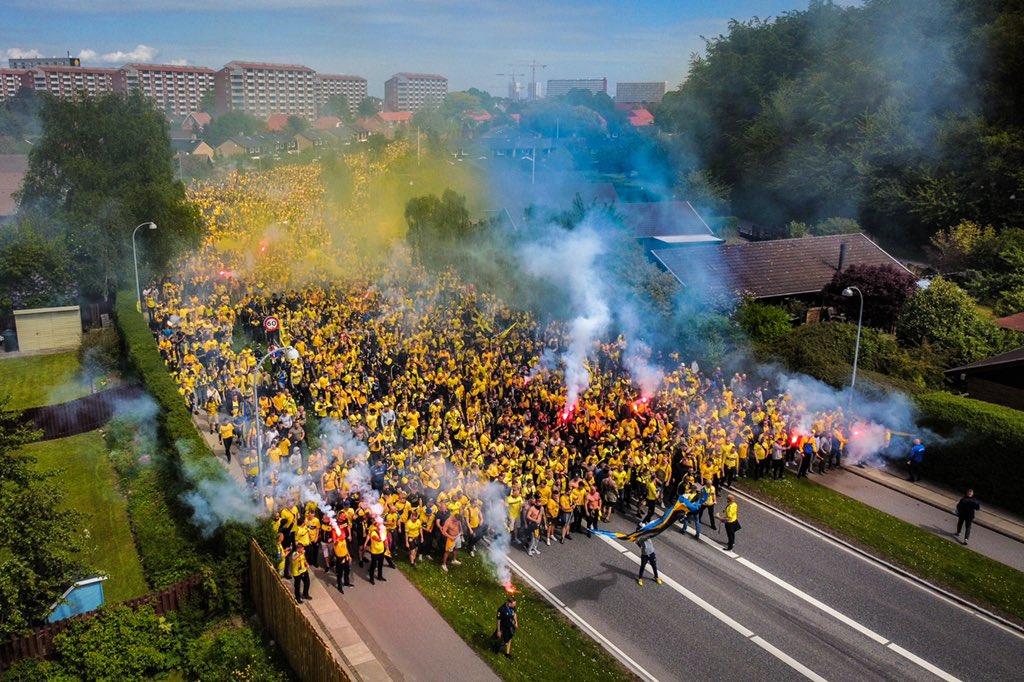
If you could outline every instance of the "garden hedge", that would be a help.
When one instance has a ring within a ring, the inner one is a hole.
[[[971,487],[980,499],[1014,512],[1024,514],[1024,412],[1005,407],[944,392],[933,392],[914,397],[921,413],[921,424],[937,433],[941,438],[927,443],[924,476],[953,487],[958,491]]]
[[[116,321],[121,333],[125,357],[159,407],[158,416],[160,435],[165,447],[169,473],[176,479],[168,482],[164,492],[173,495],[170,506],[180,521],[190,518],[192,512],[179,501],[181,493],[194,488],[197,481],[224,481],[231,476],[217,460],[195,425],[176,384],[168,372],[150,329],[136,307],[134,294],[130,291],[120,291],[115,304]],[[203,555],[204,563],[212,569],[229,609],[238,610],[244,599],[241,589],[241,581],[248,562],[248,539],[254,536],[267,551],[276,544],[269,523],[242,524],[225,522],[211,538],[201,539],[197,530],[193,532],[197,547]],[[187,468],[190,473],[190,481],[181,474]],[[172,557],[167,557],[167,564],[173,564]]]

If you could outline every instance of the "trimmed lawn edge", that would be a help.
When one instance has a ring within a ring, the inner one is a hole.
[[[446,576],[432,560],[425,559],[414,568],[404,558],[395,560],[401,571],[472,650],[502,679],[513,681],[541,679],[552,670],[563,671],[560,679],[599,682],[603,680],[634,680],[639,679],[596,641],[581,630],[517,575],[514,580],[521,627],[512,644],[513,659],[509,660],[494,652],[490,635],[495,626],[494,613],[504,598],[504,592],[494,579],[480,556],[471,557],[463,553],[460,557],[463,564]],[[439,583],[446,594],[440,594]]]
[[[813,526],[832,534],[871,555],[1020,625],[1024,625],[1024,573],[928,532],[900,519],[819,484],[786,477],[786,491],[774,490],[773,481],[744,481],[740,483],[740,491],[797,517]],[[821,502],[831,511],[842,511],[827,516],[820,507]]]

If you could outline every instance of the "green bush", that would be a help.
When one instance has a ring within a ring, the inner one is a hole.
[[[77,353],[78,361],[86,371],[95,375],[108,373],[118,366],[120,355],[120,341],[118,333],[115,327],[111,326],[106,328],[90,329],[83,334]]]
[[[74,622],[54,639],[57,658],[65,671],[89,680],[143,680],[178,668],[182,664],[185,641],[173,617],[158,617],[151,606],[146,605],[134,610],[123,605],[103,610],[94,618]]]
[[[944,392],[932,392],[917,397],[916,401],[922,416],[922,424],[941,436],[942,440],[926,443],[925,476],[960,490],[972,487],[980,499],[1019,513],[1024,513],[1024,460],[1020,457],[1024,449],[1024,412]]]
[[[258,680],[271,682],[288,679],[278,669],[265,648],[261,639],[250,627],[244,626],[230,626],[215,628],[192,641],[187,652],[187,671],[190,676],[208,682],[233,682],[237,680]]]
[[[780,307],[751,301],[746,301],[736,309],[734,316],[736,321],[751,340],[756,343],[772,343],[784,336],[792,329],[792,325],[789,314]]]
[[[856,339],[856,324],[828,322],[817,324],[807,324],[794,329],[771,345],[760,344],[759,355],[773,357],[782,362],[788,369],[808,374],[834,386],[849,384]],[[862,330],[858,368],[864,375],[879,378],[892,377],[900,384],[918,389],[941,386],[943,372],[926,350],[912,353],[900,348],[893,336],[865,326]]]
[[[53,661],[30,658],[22,660],[8,668],[0,678],[4,682],[24,682],[30,680],[45,680],[49,682],[80,682],[80,678],[65,671],[59,663]]]

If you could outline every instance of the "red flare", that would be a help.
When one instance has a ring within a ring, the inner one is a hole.
[[[503,587],[507,595],[513,595],[519,592],[514,586],[511,582],[503,583]]]

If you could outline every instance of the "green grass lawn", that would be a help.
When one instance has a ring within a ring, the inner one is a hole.
[[[780,481],[745,479],[742,484],[742,489],[776,506],[786,509],[927,580],[1024,623],[1024,573],[919,528],[828,488],[804,479],[788,476]]]
[[[65,506],[83,512],[86,516],[83,532],[83,558],[86,563],[111,577],[104,585],[107,602],[120,601],[144,594],[148,590],[129,524],[126,500],[118,488],[116,475],[108,458],[105,442],[98,430],[71,437],[23,445],[23,450],[37,458],[37,468],[42,471],[64,470],[53,480],[65,490]]]
[[[578,629],[535,592],[516,581],[516,588],[522,590],[517,596],[520,628],[513,641],[512,660],[494,652],[492,635],[496,624],[496,611],[505,599],[504,592],[480,557],[472,558],[463,553],[459,556],[464,565],[454,567],[451,574],[444,574],[436,563],[424,562],[413,568],[405,560],[397,562],[404,574],[413,582],[458,634],[505,680],[577,680],[589,682],[631,680],[635,678],[615,659],[589,637]]]
[[[10,393],[11,399],[6,409],[11,410],[18,410],[63,402],[90,394],[89,387],[78,380],[78,373],[81,368],[75,351],[61,353],[0,359],[0,396]]]

